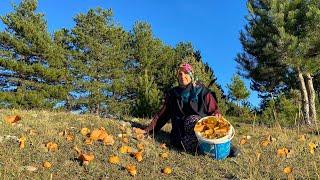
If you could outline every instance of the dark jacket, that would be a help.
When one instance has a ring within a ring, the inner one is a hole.
[[[210,115],[220,114],[219,107],[218,109],[217,103],[211,91],[202,84],[199,83],[194,86],[192,86],[192,90],[190,91],[191,95],[188,103],[190,112],[184,112],[184,104],[181,97],[181,91],[184,90],[180,87],[175,87],[169,90],[166,94],[164,103],[160,111],[154,116],[152,121],[149,125],[145,130],[147,133],[158,132],[171,118],[172,125],[171,136],[171,140],[178,141],[185,135],[184,129],[184,120],[187,116],[192,115],[198,115],[204,117]]]

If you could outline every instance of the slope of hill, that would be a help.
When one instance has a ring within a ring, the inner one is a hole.
[[[128,123],[136,125],[145,125],[149,120],[132,118],[116,119],[106,119],[91,115],[77,115],[61,112],[15,110],[0,109],[0,179],[133,179],[245,179],[282,179],[286,178],[313,179],[320,179],[320,147],[315,147],[311,149],[310,145],[319,145],[320,141],[319,135],[316,135],[309,131],[298,128],[293,129],[260,127],[248,124],[233,123],[236,128],[236,135],[232,143],[241,148],[241,155],[235,158],[230,158],[220,161],[215,160],[207,156],[198,154],[193,155],[170,148],[165,148],[162,143],[169,144],[168,135],[170,128],[169,124],[154,138],[144,138],[137,136]],[[88,136],[81,134],[81,128],[88,128],[91,132],[100,130],[106,132],[108,136],[112,135],[114,142],[105,143],[102,141],[88,140]],[[133,152],[143,148],[142,161],[138,162],[130,153],[121,153],[120,146],[130,146]],[[10,115],[19,115],[22,119],[14,124],[7,123],[4,119]],[[125,168],[130,164],[137,168],[137,174],[133,177]],[[112,155],[120,158],[119,164],[111,164],[108,159]],[[83,162],[84,158],[80,155],[93,154],[95,159]],[[162,169],[166,167],[172,168],[172,174],[163,174]],[[49,168],[44,167],[45,160],[53,166]],[[167,153],[167,158],[162,157],[161,153]],[[50,148],[52,144],[57,144],[57,147]]]

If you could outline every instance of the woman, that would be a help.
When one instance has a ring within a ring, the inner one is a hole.
[[[192,152],[196,151],[198,141],[196,137],[193,129],[197,121],[203,117],[211,115],[221,117],[221,114],[217,105],[217,103],[210,90],[202,84],[194,82],[194,76],[192,66],[186,63],[180,65],[178,71],[178,76],[179,86],[173,88],[168,91],[165,96],[165,100],[164,104],[161,109],[154,117],[151,123],[144,129],[146,133],[151,134],[158,131],[171,119],[172,125],[172,129],[170,135],[170,139],[171,145],[176,146],[174,147],[182,148],[187,151]]]

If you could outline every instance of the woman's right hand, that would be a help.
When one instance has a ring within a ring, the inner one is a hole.
[[[223,115],[219,113],[214,115],[216,118],[221,118],[222,116]]]

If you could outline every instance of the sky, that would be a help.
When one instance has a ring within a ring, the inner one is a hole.
[[[213,70],[217,79],[218,84],[222,86],[225,92],[227,92],[226,85],[230,83],[232,77],[237,71],[237,64],[234,60],[237,54],[243,50],[239,40],[239,33],[243,28],[246,23],[245,16],[247,12],[245,0],[165,0],[158,1],[154,0],[38,0],[38,12],[44,13],[47,21],[49,31],[52,32],[61,28],[72,28],[74,24],[73,18],[77,13],[86,13],[89,9],[99,7],[106,9],[112,9],[114,16],[114,20],[128,31],[132,30],[134,23],[138,21],[143,21],[147,22],[151,25],[155,37],[160,39],[166,44],[174,47],[180,42],[191,42],[196,50],[200,50],[203,60],[208,63]],[[20,2],[22,0],[0,0],[0,15],[5,15],[13,9],[11,4]],[[256,92],[251,91],[249,102],[254,106],[258,106],[260,101],[257,96]],[[0,30],[4,31],[4,25],[0,21]],[[250,80],[244,80],[249,90]]]

